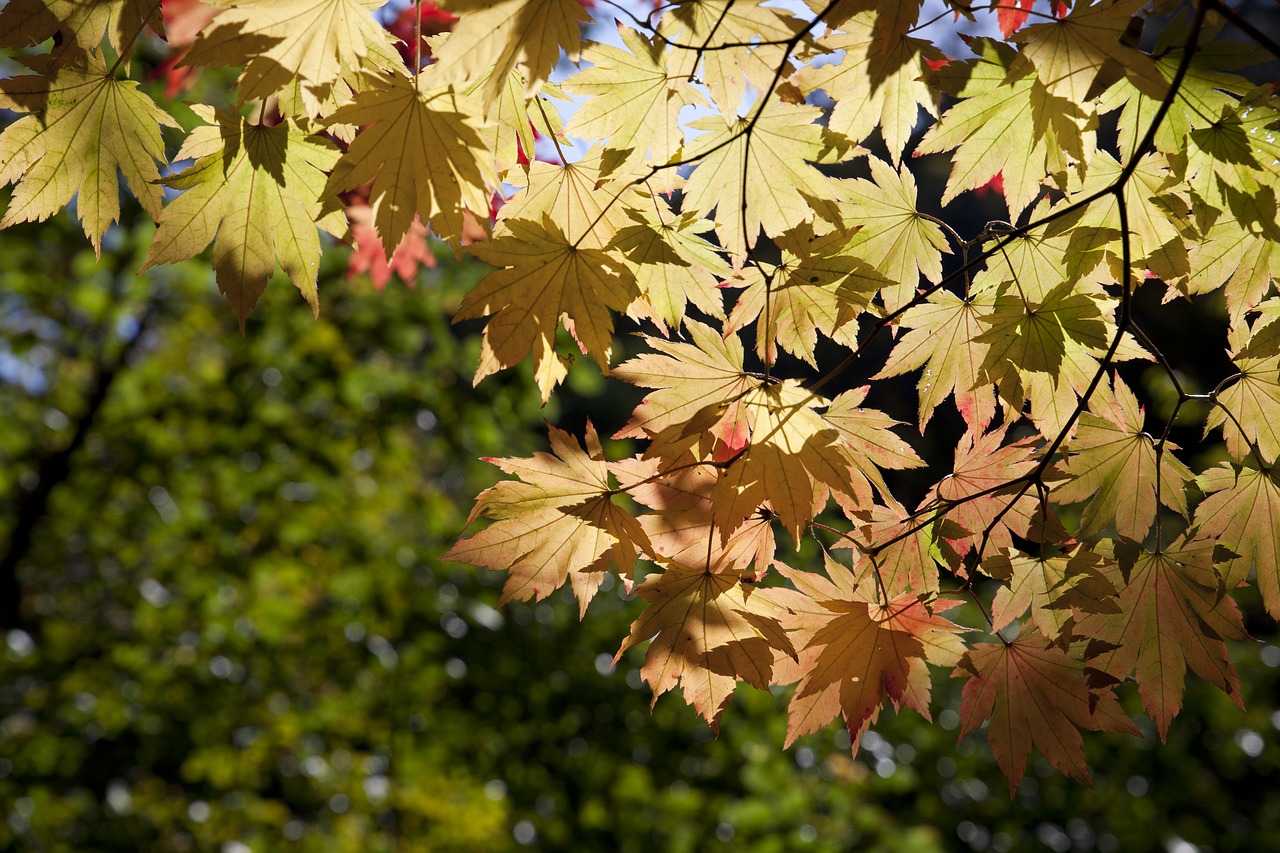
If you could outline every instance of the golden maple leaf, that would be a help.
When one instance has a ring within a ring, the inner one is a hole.
[[[157,162],[165,163],[160,127],[178,127],[173,118],[137,89],[137,82],[116,80],[96,53],[87,54],[84,61],[60,68],[44,83],[27,76],[1,81],[0,89],[19,89],[23,98],[12,101],[13,107],[34,102],[33,113],[9,125],[0,136],[0,186],[18,182],[0,226],[47,219],[76,196],[78,216],[97,252],[106,229],[120,218],[118,172],[124,175],[133,194],[150,216],[159,217],[162,201]]]
[[[326,186],[329,192],[349,190],[371,181],[370,202],[374,212],[374,225],[389,254],[411,226],[416,215],[431,228],[437,237],[457,243],[463,231],[466,211],[487,219],[490,189],[498,182],[477,129],[483,121],[467,100],[448,87],[423,91],[418,80],[396,75],[376,75],[368,88],[355,94],[353,102],[327,117],[326,124],[357,124],[363,127],[334,168]]]

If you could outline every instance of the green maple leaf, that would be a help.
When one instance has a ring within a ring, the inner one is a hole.
[[[1092,131],[1087,130],[1088,117],[1075,102],[1050,93],[1028,68],[1019,72],[1014,63],[1018,54],[1009,46],[986,39],[972,39],[969,44],[979,56],[967,63],[951,63],[930,75],[942,89],[961,98],[925,135],[916,149],[918,154],[939,153],[953,149],[952,169],[941,201],[946,205],[962,191],[976,189],[1001,174],[1011,218],[1015,219],[1040,195],[1045,178],[1051,175],[1059,186],[1065,183],[1069,157],[1080,163],[1093,148]]]
[[[569,240],[585,248],[604,250],[621,230],[633,223],[629,210],[632,201],[641,198],[623,184],[614,184],[604,177],[603,149],[594,147],[576,161],[563,163],[537,161],[531,164],[525,177],[513,172],[506,177],[509,183],[526,185],[500,209],[498,216],[498,234],[508,220],[541,221],[545,216],[555,222]]]
[[[646,38],[631,28],[618,24],[618,31],[627,50],[592,43],[582,56],[593,65],[565,81],[565,91],[571,95],[587,97],[574,114],[566,129],[568,135],[589,139],[609,140],[606,146],[606,174],[618,169],[625,171],[647,161],[659,165],[673,161],[683,145],[684,133],[678,122],[679,111],[686,105],[703,105],[705,101],[699,92],[687,82],[671,75],[666,66],[668,55],[661,40]]]
[[[767,363],[776,363],[778,346],[816,367],[815,350],[818,332],[851,348],[857,347],[857,324],[852,322],[870,303],[876,292],[890,285],[890,281],[865,262],[848,253],[848,235],[841,230],[817,237],[809,226],[803,225],[773,240],[783,255],[777,267],[761,264],[744,271],[740,278],[747,284],[729,318],[725,332],[732,332],[756,322],[757,355]]]
[[[843,51],[842,61],[818,67],[807,65],[797,75],[797,84],[806,94],[822,88],[835,102],[827,127],[854,142],[862,142],[879,126],[892,159],[897,163],[906,147],[922,108],[936,119],[940,100],[939,93],[922,79],[929,65],[944,60],[943,54],[927,41],[906,37],[894,40],[887,51],[882,51],[876,15],[869,12],[856,15],[839,25],[839,31],[827,34],[819,42],[819,49],[830,52]]]
[[[1242,322],[1230,331],[1229,337],[1238,373],[1231,384],[1217,394],[1218,406],[1210,411],[1205,424],[1205,433],[1221,427],[1228,451],[1234,459],[1242,460],[1256,451],[1264,463],[1269,464],[1280,458],[1280,357],[1274,336],[1280,327],[1265,315],[1250,326]]]
[[[640,312],[634,303],[628,313],[649,313],[659,325],[679,327],[684,319],[687,305],[694,304],[702,313],[724,320],[723,296],[719,288],[720,280],[731,277],[731,270],[712,244],[698,235],[713,231],[714,224],[688,212],[677,215],[668,212],[661,214],[642,209],[627,209],[626,213],[633,223],[618,230],[607,248],[621,250],[636,277],[637,286],[647,302],[649,311]]]
[[[1030,610],[1030,618],[1037,630],[1052,642],[1059,643],[1071,639],[1063,634],[1071,627],[1075,613],[1116,613],[1120,610],[1114,599],[1118,594],[1103,568],[1105,558],[1078,544],[1070,550],[1054,556],[1033,557],[1008,549],[982,562],[983,571],[1010,584],[998,591],[992,605],[992,628],[999,631]]]
[[[578,61],[580,48],[580,29],[591,18],[581,5],[574,0],[450,0],[439,5],[460,17],[449,37],[434,53],[435,62],[431,71],[441,85],[463,85],[487,76],[482,92],[486,112],[501,96],[508,75],[518,69],[525,83],[527,97],[536,94],[553,69],[563,49],[570,61]]]
[[[1187,242],[1194,235],[1188,201],[1178,193],[1176,176],[1166,158],[1158,153],[1150,153],[1142,158],[1123,190],[1128,214],[1128,233],[1131,263],[1138,274],[1148,269],[1171,284],[1180,284],[1189,273]],[[1080,226],[1092,226],[1111,236],[1108,247],[1114,261],[1114,274],[1118,280],[1123,274],[1120,267],[1122,229],[1118,205],[1114,195],[1108,194],[1094,201],[1079,222]],[[1123,166],[1107,152],[1101,150],[1091,161],[1087,178],[1081,183],[1072,182],[1068,200],[1088,196],[1114,185],[1120,178]]]
[[[1068,15],[1058,20],[1028,26],[1013,35],[1011,40],[1024,44],[1015,71],[1028,65],[1034,68],[1041,82],[1053,93],[1073,103],[1084,104],[1099,94],[1115,80],[1125,76],[1148,97],[1163,98],[1169,86],[1150,56],[1130,45],[1129,26],[1132,18],[1146,4],[1146,0],[1082,0],[1075,4]]]
[[[902,315],[901,324],[910,330],[899,339],[884,367],[875,378],[887,378],[924,368],[919,384],[919,426],[922,434],[937,407],[949,396],[954,395],[957,407],[972,431],[979,434],[986,431],[994,416],[997,403],[991,381],[984,369],[990,346],[980,338],[985,329],[979,320],[994,304],[995,293],[990,291],[965,301],[944,289],[933,293],[926,302],[909,309]]]
[[[0,186],[17,183],[0,228],[27,221],[41,221],[53,215],[75,196],[82,227],[98,252],[106,229],[119,219],[120,173],[143,208],[153,217],[159,217],[162,203],[157,162],[165,162],[160,126],[177,127],[176,122],[131,82],[118,80],[109,74],[97,54],[89,54],[85,63],[62,67],[45,84],[37,78],[20,77],[0,82],[0,89],[18,92],[22,98],[12,104],[30,106],[35,113],[10,124],[0,136]]]
[[[1245,313],[1257,306],[1270,292],[1275,282],[1280,281],[1280,242],[1261,234],[1254,233],[1228,213],[1218,217],[1204,238],[1193,244],[1188,253],[1189,272],[1185,290],[1190,294],[1206,294],[1223,287],[1232,327],[1242,324]]]
[[[673,79],[688,78],[700,72],[715,104],[726,117],[734,115],[747,92],[748,82],[759,88],[767,86],[784,60],[785,43],[800,31],[803,23],[787,10],[764,5],[767,0],[692,0],[668,5],[656,31],[669,45],[668,71]]]
[[[935,284],[942,278],[942,255],[951,251],[942,230],[936,222],[918,212],[916,183],[912,173],[904,167],[894,169],[877,157],[868,157],[872,180],[858,179],[838,182],[843,216],[850,229],[857,228],[856,232],[848,236],[847,252],[878,269],[890,282],[880,293],[887,311],[896,311],[915,298],[921,276]]]
[[[423,91],[415,80],[396,75],[378,75],[366,90],[356,93],[353,103],[336,110],[325,123],[361,125],[362,129],[334,168],[326,186],[329,193],[352,189],[371,181],[370,202],[374,212],[374,224],[388,257],[418,216],[442,239],[457,241],[463,229],[465,212],[488,217],[489,189],[498,182],[488,165],[488,156],[477,130],[483,119],[451,87]]]
[[[278,263],[317,313],[319,309],[316,283],[321,247],[316,225],[340,234],[346,227],[341,213],[322,214],[326,173],[337,162],[340,152],[330,142],[305,134],[288,121],[270,127],[208,108],[196,107],[197,114],[211,123],[193,130],[176,159],[196,159],[192,167],[164,180],[167,186],[182,191],[160,214],[157,231],[143,268],[192,258],[213,242],[213,263],[218,285],[240,321],[241,330]]]

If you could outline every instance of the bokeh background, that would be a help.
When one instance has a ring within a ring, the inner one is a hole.
[[[347,278],[348,249],[336,245],[324,257],[317,320],[284,280],[273,281],[242,339],[203,262],[136,273],[153,228],[130,207],[96,259],[70,215],[0,232],[0,851],[214,851],[220,853],[543,850],[614,851],[1245,851],[1280,849],[1280,645],[1254,594],[1240,598],[1254,641],[1233,646],[1247,710],[1193,677],[1166,745],[1142,717],[1143,738],[1088,734],[1093,788],[1061,777],[1039,758],[1012,797],[979,732],[957,743],[959,684],[936,680],[934,721],[886,712],[855,754],[836,725],[783,751],[786,697],[741,687],[717,737],[673,694],[651,706],[638,672],[644,647],[611,660],[641,606],[614,586],[599,596],[581,623],[571,598],[495,607],[503,577],[438,559],[461,532],[474,498],[498,473],[480,457],[525,455],[544,446],[544,420],[577,431],[589,415],[605,434],[623,424],[637,397],[580,359],[558,397],[541,409],[531,376],[521,368],[471,386],[479,328],[449,324],[455,306],[484,268],[437,248],[435,266],[378,291],[364,275]],[[1175,306],[1146,327],[1197,391],[1223,366],[1221,307],[1209,300]],[[997,199],[969,193],[944,214],[976,223],[1001,214]],[[915,160],[925,207],[936,214],[945,161]],[[1127,382],[1144,386],[1159,417],[1162,375],[1140,364],[1123,370]],[[909,380],[873,401],[910,421],[915,403]],[[1220,452],[1190,425],[1176,434],[1202,468]],[[919,446],[931,461],[950,463],[946,440]],[[209,73],[193,97],[205,98],[229,79]],[[1144,287],[1136,310],[1153,312],[1162,294]]]

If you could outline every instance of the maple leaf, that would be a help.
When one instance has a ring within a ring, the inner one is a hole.
[[[893,431],[900,423],[878,409],[862,406],[871,387],[863,386],[842,393],[831,401],[823,415],[824,420],[839,431],[846,453],[856,469],[885,495],[890,494],[879,474],[880,469],[899,470],[923,467],[925,463],[905,441]]]
[[[797,738],[818,730],[841,714],[850,735],[852,752],[856,753],[861,736],[876,719],[886,699],[898,707],[903,703],[930,720],[928,662],[940,666],[954,666],[965,649],[962,641],[955,634],[960,627],[930,612],[915,595],[898,596],[883,605],[860,597],[856,588],[850,596],[818,602],[821,612],[803,615],[821,622],[799,654],[799,667],[803,673],[790,704],[786,746],[790,746]]]
[[[637,519],[646,534],[648,555],[655,559],[690,565],[702,563],[717,566],[719,571],[736,572],[744,578],[761,579],[772,561],[776,548],[771,517],[761,514],[740,525],[724,542],[713,526],[711,493],[717,477],[710,466],[690,464],[691,459],[668,467],[664,459],[629,459],[613,464],[621,488],[639,503],[655,511],[641,515]]]
[[[1188,251],[1189,274],[1184,287],[1188,294],[1206,294],[1223,287],[1232,328],[1240,325],[1246,312],[1258,305],[1269,293],[1274,283],[1280,281],[1280,242],[1252,232],[1228,214],[1219,217],[1203,238],[1192,244]]]
[[[758,387],[760,380],[745,373],[743,367],[744,351],[738,335],[722,337],[709,327],[691,319],[684,324],[692,344],[649,337],[645,341],[658,352],[642,354],[614,368],[613,375],[633,384],[656,390],[644,398],[625,427],[617,432],[613,438],[647,438],[664,434],[687,437],[689,446],[700,443],[704,435],[723,445],[729,457],[746,445],[749,426],[742,399],[752,389]],[[699,458],[710,453],[712,448],[709,444]]]
[[[591,20],[582,5],[574,0],[450,0],[439,6],[459,16],[450,36],[436,52],[432,71],[442,84],[465,84],[488,74],[483,96],[486,110],[500,98],[507,76],[518,68],[525,83],[526,95],[534,96],[551,72],[563,49],[571,62],[579,59],[581,26]]]
[[[803,23],[787,10],[763,5],[768,0],[694,0],[672,4],[666,8],[656,31],[669,46],[668,72],[672,78],[691,78],[701,70],[701,78],[706,84],[717,107],[727,116],[735,115],[747,92],[748,82],[760,88],[768,85],[784,61],[786,42],[800,33]]]
[[[575,244],[586,248],[603,250],[610,245],[619,231],[633,223],[625,200],[629,192],[625,185],[610,184],[604,177],[602,162],[603,149],[594,147],[576,161],[569,163],[534,162],[529,166],[526,186],[505,204],[499,212],[500,229],[506,221],[521,219],[536,221],[548,216],[564,230],[566,238]],[[518,184],[522,182],[517,174],[508,174],[508,182]]]
[[[1077,104],[1086,103],[1121,76],[1125,76],[1149,97],[1163,98],[1169,86],[1150,56],[1131,46],[1130,20],[1145,4],[1145,0],[1101,0],[1101,2],[1080,2],[1074,5],[1068,15],[1058,20],[1030,25],[1013,35],[1011,40],[1023,44],[1015,71],[1026,65],[1034,67],[1039,79],[1051,92]]]
[[[641,209],[627,208],[626,212],[633,224],[619,228],[606,248],[620,250],[624,255],[649,308],[645,313],[661,326],[679,327],[684,320],[687,305],[692,304],[705,314],[724,320],[723,298],[719,289],[720,279],[730,277],[731,271],[714,246],[699,236],[712,230],[713,224],[689,212],[667,216]],[[628,314],[640,313],[634,303]]]
[[[855,318],[869,306],[874,293],[891,283],[865,262],[847,253],[847,236],[842,230],[816,237],[809,225],[802,225],[773,240],[783,256],[777,267],[758,264],[744,271],[740,278],[746,285],[726,324],[726,332],[734,332],[756,320],[757,355],[766,363],[776,363],[778,346],[816,367],[815,349],[818,331],[851,348],[857,347]]]
[[[583,59],[593,64],[566,81],[565,90],[568,94],[586,98],[565,128],[568,135],[589,139],[609,140],[604,161],[605,173],[632,168],[646,161],[661,165],[673,161],[683,145],[684,133],[678,122],[678,115],[683,106],[705,104],[701,94],[687,82],[673,77],[667,71],[665,45],[656,38],[647,39],[631,28],[618,24],[618,32],[627,50],[600,44],[592,44],[583,52]]]
[[[1136,272],[1148,269],[1170,283],[1180,283],[1189,273],[1187,238],[1191,232],[1188,202],[1170,189],[1173,178],[1168,161],[1160,153],[1150,153],[1141,159],[1130,180],[1124,186],[1131,260]],[[1122,233],[1118,204],[1113,194],[1094,201],[1079,225],[1096,227],[1111,235],[1110,246],[1115,260],[1116,278],[1123,276],[1119,264]],[[1069,198],[1087,196],[1112,185],[1121,175],[1122,165],[1107,152],[1101,151],[1092,161],[1087,179],[1076,190],[1074,181]]]
[[[131,41],[141,35],[145,27],[149,27],[156,33],[163,36],[165,31],[160,5],[156,0],[28,0],[10,0],[0,12],[0,46],[18,48],[36,45],[62,31],[66,32],[83,51],[96,51],[105,37],[116,55],[125,55]]]
[[[900,321],[909,331],[899,339],[886,364],[875,378],[887,378],[924,368],[919,384],[919,427],[922,434],[938,405],[949,396],[954,395],[957,407],[972,432],[983,434],[995,415],[996,399],[992,381],[984,370],[990,346],[980,338],[985,329],[978,320],[994,305],[995,293],[990,291],[965,300],[943,289],[930,295],[927,301],[905,311]]]
[[[888,50],[882,50],[876,24],[877,16],[869,12],[856,15],[838,25],[841,32],[828,34],[820,40],[820,48],[830,52],[843,51],[842,61],[821,66],[807,65],[797,74],[796,84],[807,94],[821,88],[836,102],[827,125],[830,130],[845,136],[855,143],[864,141],[878,126],[894,163],[899,161],[917,121],[918,109],[923,108],[929,115],[938,118],[939,93],[922,79],[929,65],[945,59],[943,54],[928,42],[908,37],[893,40]]]
[[[970,676],[962,691],[960,738],[988,719],[987,738],[993,754],[1009,782],[1010,796],[1016,791],[1033,746],[1038,747],[1048,761],[1061,772],[1087,782],[1089,778],[1079,728],[1141,735],[1128,719],[1109,690],[1093,693],[1087,686],[1082,663],[1046,643],[1045,638],[1028,629],[1011,642],[979,644],[967,652],[954,673],[958,676]]]
[[[505,231],[490,242],[473,245],[472,255],[501,268],[487,275],[463,300],[453,320],[487,318],[475,381],[517,363],[532,353],[537,380],[545,401],[568,370],[554,350],[556,329],[563,315],[583,350],[607,368],[612,348],[613,320],[609,310],[623,311],[636,295],[634,283],[620,277],[621,264],[603,251],[575,246],[551,219],[541,221],[507,220]]]
[[[823,128],[812,122],[821,114],[816,108],[772,102],[751,117],[728,123],[715,115],[688,123],[691,128],[710,132],[696,139],[696,150],[707,152],[686,183],[684,205],[706,216],[716,210],[717,235],[732,258],[740,260],[757,241],[761,230],[772,238],[816,216],[834,226],[842,223],[832,185],[809,161],[822,160],[829,150],[823,136]]]
[[[772,599],[770,590],[745,587],[736,573],[719,571],[717,567],[695,566],[671,563],[660,573],[648,576],[635,592],[650,603],[635,622],[614,658],[615,664],[629,647],[653,637],[640,674],[651,687],[655,703],[658,696],[680,684],[686,700],[715,729],[738,680],[765,690],[772,682],[773,649],[795,657],[796,653],[779,620],[785,611]]]
[[[480,494],[467,525],[482,516],[492,519],[491,525],[454,545],[442,558],[509,572],[499,603],[515,600],[542,600],[569,580],[584,614],[612,560],[620,572],[629,573],[646,536],[633,517],[613,502],[608,469],[595,429],[588,422],[585,451],[572,436],[548,424],[552,454],[538,453],[526,459],[487,459],[505,472],[521,479],[501,482]]]
[[[942,279],[942,255],[951,253],[945,237],[938,224],[917,211],[917,187],[911,172],[904,168],[895,170],[875,156],[867,159],[873,180],[858,179],[838,182],[843,217],[849,227],[859,229],[848,238],[848,252],[878,269],[891,282],[880,291],[887,311],[896,312],[915,298],[920,276],[935,284]]]
[[[537,138],[555,138],[561,135],[563,127],[559,112],[550,101],[568,98],[556,84],[545,83],[534,98],[526,97],[524,77],[518,70],[513,70],[508,76],[499,96],[489,107],[486,114],[487,123],[478,128],[484,150],[491,154],[494,169],[500,176],[521,174],[514,169],[527,165],[535,156]],[[480,110],[484,107],[484,86],[490,78],[483,77],[465,91],[468,97]]]
[[[998,25],[1003,36],[1008,39],[1026,23],[1035,0],[1012,0],[1012,5],[1001,5],[996,8]]]
[[[956,148],[942,203],[947,204],[962,191],[976,189],[1001,174],[1011,218],[1016,219],[1041,191],[1042,183],[1049,174],[1060,175],[1064,183],[1068,152],[1083,160],[1093,144],[1085,138],[1087,117],[1076,102],[1050,93],[1028,68],[1019,73],[1014,60],[1020,55],[1007,45],[986,39],[969,39],[969,45],[979,56],[967,63],[950,63],[932,74],[940,88],[961,98],[925,135],[916,149],[917,154],[938,153]]]
[[[952,536],[960,535],[959,529],[947,521],[931,522],[910,514],[891,496],[885,495],[887,506],[856,504],[837,494],[837,500],[854,526],[847,536],[856,544],[857,558],[855,569],[875,579],[875,585],[887,598],[910,594],[918,597],[935,595],[939,589],[938,560],[934,559],[938,539],[944,532]]]
[[[828,402],[804,389],[792,380],[750,388],[743,396],[742,407],[750,436],[748,446],[722,473],[712,494],[716,523],[725,537],[767,500],[799,547],[803,529],[825,503],[826,488],[850,496],[858,505],[871,503],[870,483],[856,469],[844,447],[840,433],[816,411]]]
[[[384,4],[378,0],[207,0],[210,5],[227,8],[205,28],[183,61],[186,65],[245,66],[239,81],[239,102],[269,97],[287,86],[295,77],[303,80],[302,99],[310,116],[321,115],[321,105],[330,98],[336,84],[353,69],[403,69],[403,64],[392,46],[393,38],[371,14]]]
[[[1221,567],[1227,589],[1246,581],[1252,569],[1256,572],[1257,585],[1271,618],[1280,618],[1280,485],[1272,471],[1224,464],[1197,477],[1197,483],[1209,496],[1196,508],[1193,527],[1196,539],[1225,546],[1237,556]]]
[[[1053,488],[1051,494],[1054,502],[1067,503],[1089,500],[1081,516],[1079,537],[1090,537],[1112,523],[1121,537],[1140,542],[1146,538],[1157,512],[1156,477],[1162,478],[1158,502],[1185,517],[1187,513],[1185,485],[1193,479],[1191,472],[1171,454],[1172,445],[1166,442],[1164,453],[1158,456],[1152,438],[1143,431],[1143,416],[1136,397],[1117,375],[1111,385],[1100,383],[1090,401],[1089,410],[1081,414],[1076,435],[1068,445],[1064,468],[1070,478]]]
[[[1016,281],[1012,287],[1002,287],[990,313],[979,319],[987,328],[978,339],[989,345],[982,370],[995,380],[1011,408],[1020,408],[1023,400],[1030,398],[1032,419],[1043,435],[1053,436],[1063,431],[1076,407],[1078,399],[1089,388],[1097,371],[1097,358],[1106,355],[1116,331],[1104,309],[1112,299],[1095,283],[1064,283],[1039,300],[1020,292]],[[1117,349],[1112,361],[1146,357],[1146,353],[1126,339],[1127,345]]]
[[[24,76],[0,82],[0,89],[37,93],[33,112],[6,127],[0,137],[0,186],[17,183],[0,228],[27,221],[44,221],[77,196],[77,214],[96,251],[100,251],[102,234],[120,217],[118,173],[123,174],[132,192],[149,215],[160,216],[162,201],[157,163],[165,163],[160,127],[178,127],[173,118],[137,89],[137,83],[113,78],[96,54],[89,54],[86,63],[63,67],[45,84]]]
[[[1242,703],[1237,673],[1231,664],[1224,640],[1241,640],[1247,638],[1237,606],[1226,594],[1214,561],[1215,542],[1182,540],[1157,553],[1143,552],[1137,558],[1118,597],[1119,613],[1088,616],[1079,623],[1080,635],[1092,638],[1085,653],[1092,683],[1106,685],[1135,672],[1143,707],[1154,719],[1163,742],[1171,721],[1180,709],[1187,667],[1228,694],[1238,705]]]
[[[317,224],[336,234],[346,229],[340,210],[322,215],[326,172],[338,161],[339,151],[324,139],[306,135],[289,122],[267,127],[220,111],[197,107],[196,114],[209,123],[192,131],[175,160],[195,159],[193,166],[165,180],[165,185],[183,192],[164,207],[144,269],[193,257],[213,242],[213,263],[218,285],[239,320],[242,334],[246,320],[278,263],[317,313],[319,309],[316,283],[320,248]]]
[[[1055,644],[1071,638],[1066,632],[1072,626],[1075,613],[1116,613],[1120,610],[1114,599],[1118,594],[1104,570],[1104,557],[1078,544],[1069,550],[1056,555],[1029,556],[1008,548],[984,561],[982,567],[987,573],[1010,584],[999,590],[992,604],[992,630],[1001,630],[1030,610],[1030,617],[1039,632]]]
[[[1259,319],[1251,326],[1242,323],[1230,331],[1229,340],[1236,354],[1234,361],[1239,372],[1231,385],[1217,393],[1218,406],[1210,411],[1205,424],[1205,432],[1218,428],[1222,429],[1228,452],[1237,460],[1242,460],[1255,450],[1268,465],[1280,456],[1280,353],[1267,336],[1267,347],[1251,348],[1251,338],[1267,329],[1273,334],[1280,326],[1272,326],[1264,319]]]
[[[969,435],[961,439],[956,450],[952,473],[937,484],[924,505],[929,506],[936,502],[950,506],[946,513],[948,519],[966,532],[964,536],[948,541],[961,557],[985,544],[997,551],[1013,547],[1013,536],[1036,541],[1055,540],[1066,535],[1047,504],[1041,501],[1032,490],[1023,488],[1024,480],[1037,469],[1040,461],[1036,458],[1037,440],[1029,438],[1003,444],[1008,428],[1002,428],[983,435]]]
[[[498,180],[490,168],[488,156],[476,129],[482,120],[451,88],[423,90],[415,80],[396,75],[379,75],[372,79],[370,87],[355,94],[353,103],[340,108],[326,119],[326,124],[351,124],[363,127],[331,172],[325,191],[330,192],[352,189],[372,180],[370,195],[375,227],[387,250],[397,245],[412,226],[416,214],[442,239],[458,242],[463,231],[465,212],[483,215],[488,211],[490,192]]]

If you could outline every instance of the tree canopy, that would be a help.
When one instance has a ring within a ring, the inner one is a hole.
[[[509,477],[481,493],[469,521],[486,520],[445,556],[508,573],[502,601],[538,601],[567,584],[584,612],[607,578],[617,577],[646,604],[616,653],[649,641],[642,674],[656,696],[676,688],[714,728],[740,682],[759,688],[793,684],[786,744],[842,718],[853,749],[887,704],[931,716],[933,671],[963,679],[960,732],[981,727],[1014,790],[1035,747],[1061,772],[1088,779],[1080,730],[1139,733],[1123,702],[1130,680],[1163,739],[1180,709],[1188,669],[1239,702],[1242,690],[1226,644],[1248,636],[1236,597],[1255,589],[1271,618],[1280,614],[1279,474],[1280,336],[1276,335],[1280,102],[1265,75],[1280,49],[1260,25],[1222,1],[944,4],[963,40],[942,44],[918,4],[845,0],[793,8],[730,0],[673,3],[646,14],[617,7],[616,40],[583,41],[582,26],[613,13],[568,0],[456,1],[426,20],[414,3],[404,45],[365,0],[73,3],[12,0],[0,12],[0,38],[26,72],[0,80],[0,106],[21,114],[0,133],[0,183],[15,185],[0,227],[47,218],[70,202],[96,251],[120,216],[121,180],[156,226],[140,265],[143,271],[210,252],[215,278],[242,325],[278,269],[319,312],[318,271],[326,235],[380,241],[383,262],[427,232],[493,267],[458,302],[454,320],[483,323],[475,381],[528,362],[544,403],[567,377],[577,351],[608,376],[646,392],[625,423],[550,430],[550,451],[491,460]],[[917,173],[934,157],[947,161],[941,206],[989,193],[1004,209],[976,221],[927,211]],[[142,83],[140,53],[172,49],[166,83],[211,90],[190,109],[158,101]],[[1172,355],[1162,321],[1186,301],[1202,307],[1204,351],[1185,364]],[[1183,451],[1181,435],[1222,437],[1218,456]],[[581,98],[566,123],[556,105]]]

